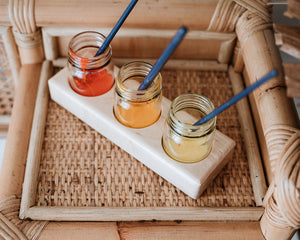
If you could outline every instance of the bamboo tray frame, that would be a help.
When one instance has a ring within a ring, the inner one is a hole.
[[[150,220],[154,219],[159,220],[208,220],[212,221],[221,219],[231,221],[256,221],[260,219],[263,212],[262,201],[266,191],[265,177],[263,173],[262,164],[251,115],[249,105],[246,99],[242,101],[238,104],[238,109],[243,130],[247,154],[249,160],[250,173],[256,205],[258,207],[250,207],[240,208],[236,207],[204,208],[195,207],[177,208],[176,209],[159,207],[160,208],[135,208],[133,213],[133,208],[106,208],[104,209],[92,207],[86,208],[78,207],[74,208],[54,207],[41,207],[35,206],[35,199],[38,165],[46,118],[48,101],[48,91],[46,80],[51,77],[52,71],[50,62],[45,62],[42,70],[35,111],[27,159],[27,164],[23,188],[23,195],[21,203],[20,217],[41,220],[49,220],[58,221],[65,220],[72,221],[76,220],[83,221],[118,221]],[[182,59],[185,55],[185,47],[178,48],[177,52],[176,59],[167,61],[166,68],[228,71],[229,62],[233,53],[236,36],[234,33],[226,33],[199,31],[192,31],[187,34],[186,39],[191,40],[204,41],[209,40],[211,45],[219,44],[219,49],[215,52],[213,58],[208,60],[200,60],[196,59],[188,60]],[[59,49],[66,49],[66,41],[59,42],[59,38],[74,35],[90,28],[61,28],[43,27],[43,38],[45,49],[45,55],[47,59],[52,61],[54,67],[62,67],[66,64],[65,53]],[[150,37],[154,38],[157,42],[162,39],[169,39],[173,36],[173,31],[164,30],[138,29],[130,29],[122,28],[118,34],[114,42],[128,38],[138,38],[142,39]],[[235,87],[234,92],[236,93],[243,89],[242,77],[230,67],[229,72],[230,79]],[[114,58],[114,62],[119,66],[132,60],[121,55],[121,58]],[[94,28],[93,30],[105,34],[109,33],[109,29],[105,28]],[[153,63],[155,59],[147,58],[142,60]],[[143,48],[138,49],[143,53]],[[131,48],[127,52],[129,56]]]
[[[270,156],[267,136],[263,135],[271,128],[281,129],[292,128],[299,129],[299,120],[292,102],[286,96],[279,53],[275,45],[269,12],[269,5],[264,1],[223,0],[205,1],[183,1],[175,0],[171,8],[167,0],[153,1],[151,7],[148,1],[140,2],[136,10],[126,22],[127,27],[142,28],[175,29],[183,21],[192,29],[225,32],[235,32],[239,38],[232,58],[234,70],[243,73],[246,85],[250,84],[269,70],[275,67],[280,70],[280,74],[275,80],[270,82],[250,95],[250,100],[255,122],[255,129],[258,134],[267,178],[270,184],[275,178],[271,166],[276,159]],[[148,222],[142,223],[131,222],[123,224],[119,222],[101,223],[64,222],[60,223],[49,222],[39,239],[82,239],[82,236],[87,236],[91,239],[98,239],[100,235],[108,239],[151,239],[155,236],[164,237],[168,239],[181,239],[187,236],[192,239],[241,239],[290,239],[296,228],[289,225],[281,225],[282,214],[280,209],[271,209],[271,214],[276,213],[277,218],[271,221],[269,212],[270,203],[264,202],[265,212],[260,222],[211,222],[188,222],[178,223],[160,222],[152,223]],[[13,72],[20,77],[14,105],[0,177],[0,198],[21,194],[25,162],[27,153],[37,86],[39,80],[41,64],[44,58],[44,49],[41,42],[35,42],[33,48],[28,49],[28,44],[32,45],[32,40],[26,44],[16,36],[11,38],[11,45],[15,44],[14,40],[18,40],[16,59],[22,62],[22,66],[16,64],[11,68],[21,70]],[[2,3],[4,7],[0,8],[0,23],[5,26],[13,26],[17,32],[31,37],[41,35],[40,27],[77,26],[95,27],[99,26],[112,27],[115,23],[114,15],[119,15],[115,7],[116,3],[106,0],[101,1],[91,0],[83,3],[79,0],[72,4],[59,0],[54,3],[45,0],[35,1],[11,1]],[[21,221],[16,218],[11,220],[13,225],[17,222],[15,229],[19,228],[28,238],[32,238],[23,228],[23,224],[31,221]],[[266,197],[274,196],[273,189],[269,189]],[[82,17],[76,18],[72,16],[82,16],[82,12],[87,13],[83,22]],[[157,14],[161,9],[166,13],[157,18]],[[125,8],[126,2],[120,2],[120,9]],[[23,101],[27,100],[28,105],[24,108]],[[33,221],[33,225],[41,222]],[[12,214],[8,213],[8,219]],[[65,11],[66,7],[70,10]]]

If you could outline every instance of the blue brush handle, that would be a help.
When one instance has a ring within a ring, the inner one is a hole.
[[[138,90],[144,90],[148,88],[161,69],[167,61],[176,48],[182,40],[187,32],[187,27],[183,26],[178,30],[178,31],[162,54],[152,68],[139,87]]]
[[[119,29],[126,19],[127,17],[130,13],[138,1],[139,0],[132,0],[116,24],[113,28],[112,30],[101,46],[98,50],[94,57],[96,57],[103,53],[114,37]]]
[[[259,80],[242,91],[229,100],[219,107],[192,125],[195,126],[200,125],[207,122],[208,121],[226,109],[240,100],[262,84],[274,77],[277,76],[278,72],[276,69],[274,69],[271,71]]]

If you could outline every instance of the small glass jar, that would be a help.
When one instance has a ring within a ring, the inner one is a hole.
[[[114,108],[114,113],[117,120],[125,126],[133,128],[143,128],[151,125],[159,119],[161,112],[162,86],[161,84],[162,80],[160,73],[159,73],[149,87],[145,90],[138,90],[138,88],[153,66],[145,62],[135,61],[122,66],[118,74],[116,81]]]
[[[68,53],[68,63],[69,75],[68,80],[71,87],[75,92],[81,95],[86,96],[98,96],[103,94],[110,90],[114,84],[113,64],[111,60],[112,52],[110,45],[106,48],[104,52],[98,56],[94,57],[96,53],[105,40],[105,36],[97,32],[91,31],[87,31],[78,34],[74,36],[71,40],[69,44]]]
[[[172,159],[185,163],[192,163],[200,161],[207,157],[211,151],[216,127],[216,117],[201,125],[197,126],[192,125],[209,113],[214,110],[214,106],[208,98],[197,94],[184,94],[177,97],[171,104],[165,123],[163,133],[162,144],[165,151]]]

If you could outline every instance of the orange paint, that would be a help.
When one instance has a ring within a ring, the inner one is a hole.
[[[78,76],[73,76],[73,81],[69,81],[70,84],[73,90],[79,94],[85,96],[98,96],[105,93],[111,89],[114,83],[114,77],[110,74],[108,73],[106,69],[101,70],[87,71],[87,63],[89,62],[89,58],[80,58],[80,67],[83,73],[83,77],[82,78],[76,77]],[[72,50],[71,53],[71,57],[74,58],[76,56]]]
[[[137,90],[140,85],[140,83],[151,70],[152,66],[148,63],[135,61],[122,66],[116,79],[116,85],[115,92],[116,90],[114,105],[114,113],[117,120],[126,127],[137,128],[142,128],[147,127],[155,123],[160,118],[161,110],[162,91],[161,88],[161,75],[159,74],[155,80],[146,91],[139,91]]]
[[[114,77],[110,74],[108,73],[106,69],[103,70],[98,72],[92,72],[86,73],[86,71],[84,71],[84,73],[83,78],[80,78],[73,76],[73,82],[69,82],[73,90],[79,94],[85,96],[98,96],[105,93],[111,89],[114,83]]]
[[[161,111],[160,106],[160,98],[156,98],[152,100],[147,102],[142,102],[138,103],[126,102],[123,101],[122,103],[117,105],[117,108],[115,108],[115,115],[118,120],[119,121],[124,125],[128,127],[135,128],[141,128],[149,126],[156,122],[159,119]]]

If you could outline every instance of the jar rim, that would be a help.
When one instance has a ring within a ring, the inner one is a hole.
[[[200,125],[194,125],[189,123],[185,123],[181,121],[176,117],[176,113],[184,109],[192,108],[193,107],[186,107],[187,100],[188,101],[194,100],[193,104],[194,104],[193,108],[198,110],[205,113],[205,115],[209,114],[210,112],[214,110],[214,106],[210,99],[202,95],[194,93],[186,93],[178,96],[174,99],[170,106],[168,115],[170,127],[178,134],[183,136],[192,138],[201,136],[209,134],[215,130],[217,117],[216,116],[205,123]],[[203,103],[205,104],[208,109],[204,109]],[[200,119],[196,119],[195,122],[199,120]],[[182,104],[178,107],[178,106],[179,104]]]
[[[140,75],[144,75],[145,77],[149,73],[153,66],[150,64],[144,61],[133,61],[123,65],[119,70],[116,82],[116,92],[122,97],[129,101],[147,101],[150,99],[154,98],[159,94],[161,93],[162,83],[161,85],[162,80],[161,73],[158,73],[153,82],[147,89],[143,90],[134,89],[127,87],[124,83],[124,82],[132,77],[136,76],[138,73],[131,73],[128,71],[133,70],[139,71],[139,76]]]

